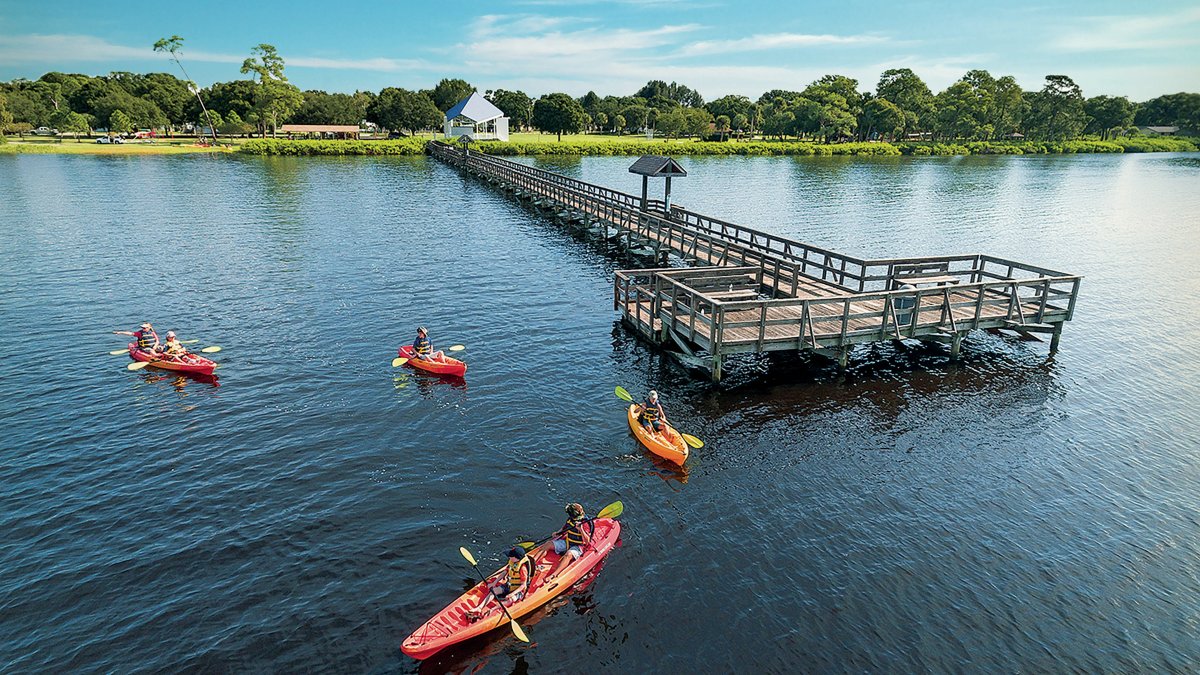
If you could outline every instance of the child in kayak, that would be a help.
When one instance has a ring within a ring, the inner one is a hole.
[[[548,579],[554,579],[572,562],[582,556],[582,549],[590,543],[594,526],[586,516],[583,507],[577,503],[571,503],[566,506],[567,520],[563,527],[554,535],[553,544],[554,549],[561,557]]]
[[[162,352],[165,356],[172,357],[172,360],[183,361],[189,352],[177,339],[174,331],[168,331],[166,335],[166,341],[162,348]]]
[[[431,343],[428,338],[427,330],[423,325],[417,329],[417,336],[412,345],[413,351],[417,359],[429,361],[444,361],[444,353],[441,351],[433,352]]]
[[[666,420],[665,411],[659,401],[657,391],[651,390],[648,395],[646,401],[638,406],[635,412],[639,415],[639,420],[644,427],[650,432],[659,433],[663,432]]]
[[[488,586],[488,591],[476,605],[465,612],[468,619],[474,621],[480,618],[482,609],[493,597],[506,606],[510,606],[524,597],[532,580],[533,562],[528,556],[526,550],[518,546],[508,551],[508,563],[503,575]]]
[[[150,322],[145,322],[140,325],[140,329],[136,331],[113,331],[113,334],[134,336],[137,340],[137,347],[143,351],[152,352],[160,351],[161,347],[159,339]]]

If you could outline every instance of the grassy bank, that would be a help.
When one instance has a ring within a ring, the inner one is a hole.
[[[152,155],[218,152],[231,152],[234,148],[226,147],[216,148],[197,146],[194,139],[159,139],[152,143],[137,141],[129,141],[123,144],[99,144],[93,139],[81,138],[79,143],[74,140],[65,140],[61,142],[51,138],[16,138],[9,136],[5,144],[0,144],[0,154],[75,154],[98,155]]]
[[[317,155],[328,156],[351,155],[423,155],[427,138],[406,138],[398,140],[299,140],[271,139],[251,139],[241,145],[240,152],[262,155]]]

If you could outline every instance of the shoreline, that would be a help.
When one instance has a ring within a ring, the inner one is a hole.
[[[500,156],[637,156],[649,154],[686,156],[940,156],[1184,152],[1200,152],[1200,138],[1141,138],[1110,141],[1084,140],[1053,142],[1021,141],[976,141],[960,143],[920,142],[856,142],[825,144],[800,141],[734,141],[652,140],[601,136],[584,136],[556,141],[542,140],[486,141],[475,144],[477,151]],[[61,143],[18,141],[12,140],[0,145],[0,154],[57,154],[117,156],[216,153],[226,154],[235,153],[269,156],[410,156],[426,154],[427,137],[415,137],[397,140],[336,140],[239,139],[235,144],[215,147],[175,143],[130,143],[115,145],[67,141]]]

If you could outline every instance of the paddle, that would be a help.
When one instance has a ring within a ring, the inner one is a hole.
[[[476,560],[468,550],[464,547],[460,547],[460,553],[473,567],[483,582],[489,593],[491,594],[510,621],[510,626],[515,637],[521,641],[526,642],[530,642],[523,630],[508,611],[504,604],[487,583],[487,581],[478,567]]]
[[[464,350],[465,346],[460,344],[456,344],[448,348],[448,352],[449,351],[455,352]]]
[[[126,366],[127,370],[131,371],[135,371],[140,370],[150,365],[149,362],[133,362]]]
[[[392,360],[392,367],[398,367],[403,365],[409,361],[409,359],[405,357],[399,357]]]
[[[209,346],[199,350],[203,353],[214,353],[219,352],[223,349],[218,346]]]
[[[600,510],[594,518],[589,518],[589,520],[608,518],[614,519],[620,516],[623,512],[623,502],[617,501]],[[519,542],[515,545],[521,547],[528,551],[547,541],[555,535],[552,534],[536,542],[530,541]]]
[[[110,355],[116,355],[127,354],[129,350],[127,349],[123,349],[119,350],[114,350],[109,352]]]
[[[684,441],[693,448],[698,449],[705,446],[702,440],[689,434],[679,432]],[[616,397],[627,402],[634,402],[634,400],[628,391],[620,386],[616,386],[615,391]]]
[[[186,345],[191,344],[195,344],[201,341],[199,340],[201,339],[192,339],[188,340],[179,341],[181,345],[182,344]]]

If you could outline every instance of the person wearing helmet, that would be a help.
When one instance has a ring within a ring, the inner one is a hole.
[[[663,431],[666,420],[665,412],[660,402],[656,391],[651,390],[648,395],[646,401],[639,405],[635,412],[638,414],[640,423],[649,431],[659,433]]]
[[[565,508],[568,518],[563,527],[554,535],[553,542],[554,551],[561,556],[558,563],[547,580],[554,579],[572,562],[582,556],[583,548],[589,544],[594,530],[594,524],[585,514],[583,507],[577,503],[570,503]]]
[[[516,546],[507,552],[508,562],[500,576],[487,585],[487,591],[476,605],[465,612],[468,619],[474,621],[481,617],[481,610],[493,597],[499,602],[509,606],[523,598],[527,592],[533,576],[534,564],[523,547]]]
[[[412,345],[413,351],[417,359],[429,361],[444,361],[444,353],[441,351],[433,352],[431,343],[428,337],[428,331],[423,325],[417,329],[417,336]]]
[[[135,331],[113,331],[113,334],[135,336],[138,349],[149,352],[155,352],[160,351],[161,347],[159,339],[150,322],[145,322],[140,325],[139,330]]]
[[[175,358],[177,360],[181,360],[188,354],[188,350],[178,341],[173,331],[168,331],[166,335],[166,341],[163,346],[162,353],[167,356]]]

